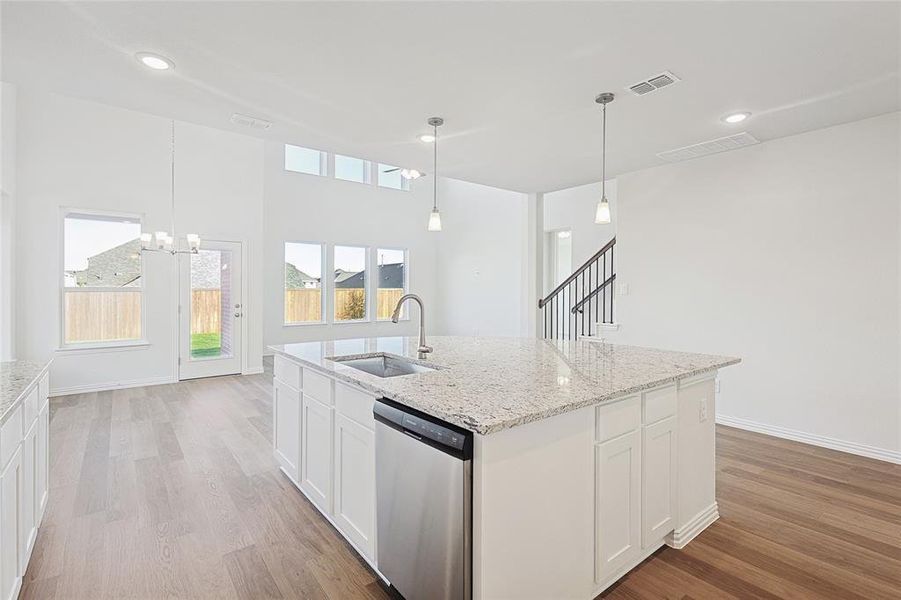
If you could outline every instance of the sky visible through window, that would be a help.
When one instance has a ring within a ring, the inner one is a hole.
[[[367,161],[361,159],[344,156],[336,154],[334,158],[334,175],[336,179],[344,180],[362,183],[368,183],[367,170]]]
[[[141,229],[140,223],[123,219],[112,219],[104,217],[88,218],[72,216],[65,218],[64,231],[64,269],[68,271],[85,270],[88,266],[88,258],[140,237]]]
[[[318,244],[294,243],[285,243],[285,261],[293,265],[299,270],[313,278],[320,279],[322,275],[321,270],[321,266],[322,260],[321,255],[322,247]]]
[[[335,260],[335,270],[339,269],[350,272],[359,272],[365,270],[365,259],[366,253],[365,248],[355,247],[335,246],[334,250]]]
[[[285,144],[285,170],[317,175],[321,175],[321,152],[317,150]]]

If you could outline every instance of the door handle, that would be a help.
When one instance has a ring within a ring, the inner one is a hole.
[[[242,313],[239,312],[235,312],[234,315],[237,319],[238,318],[242,317]]]

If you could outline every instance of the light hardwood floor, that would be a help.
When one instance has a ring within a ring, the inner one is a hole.
[[[256,376],[216,378],[176,384],[55,398],[51,399],[51,490],[49,504],[22,590],[22,598],[98,599],[217,598],[387,598],[372,572],[276,468],[271,453],[271,373]],[[604,594],[604,598],[901,598],[901,467],[719,426],[717,435],[719,520],[682,551],[663,548]]]

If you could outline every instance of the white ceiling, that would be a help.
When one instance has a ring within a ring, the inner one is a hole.
[[[655,153],[745,130],[763,141],[899,109],[900,4],[895,2],[670,2],[650,3],[526,2],[496,3],[324,2],[4,2],[2,6],[2,80],[203,124],[431,171],[431,148],[417,140],[429,115],[443,116],[440,172],[452,177],[520,191],[549,191],[600,179],[600,114],[593,97],[601,91],[614,91],[618,97],[608,110],[608,173],[613,175],[661,163]],[[631,96],[624,87],[665,70],[674,72],[682,82],[644,97]],[[137,51],[154,51],[175,60],[175,72],[153,72],[132,58]],[[228,123],[234,111],[274,121],[270,131],[258,134]],[[742,125],[726,126],[719,117],[737,109],[755,113]]]

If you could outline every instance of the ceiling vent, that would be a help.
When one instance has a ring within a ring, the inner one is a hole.
[[[269,121],[251,116],[235,113],[231,116],[230,121],[234,124],[244,126],[259,130],[268,130],[273,124]]]
[[[681,80],[668,70],[653,76],[647,79],[628,86],[629,90],[636,95],[644,95],[658,90],[680,81]]]
[[[759,140],[747,132],[743,132],[737,134],[671,150],[656,154],[661,159],[672,162],[687,160],[713,154],[736,149],[752,145],[758,144]]]

